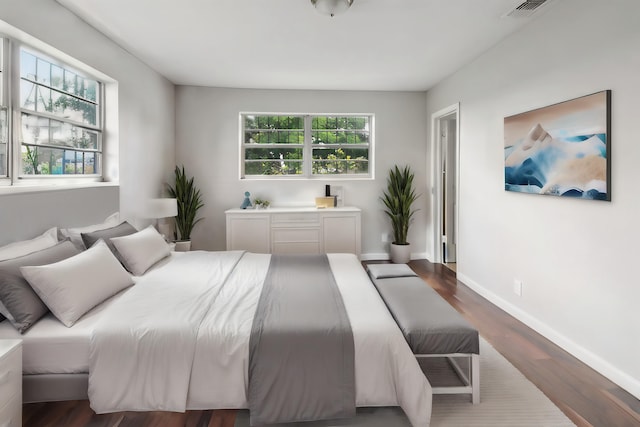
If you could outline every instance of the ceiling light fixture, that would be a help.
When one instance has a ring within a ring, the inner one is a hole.
[[[318,12],[328,15],[332,17],[338,14],[345,12],[352,5],[354,0],[311,0],[312,5],[315,7]]]

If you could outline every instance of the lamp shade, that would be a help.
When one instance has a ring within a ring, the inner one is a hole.
[[[174,217],[178,215],[177,200],[174,198],[160,198],[149,200],[147,204],[147,218],[163,218]]]
[[[318,12],[328,15],[333,16],[344,12],[349,9],[353,2],[353,0],[311,0],[312,5],[315,7]]]

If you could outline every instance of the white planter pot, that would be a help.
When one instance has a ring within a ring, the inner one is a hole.
[[[391,242],[390,247],[390,258],[393,263],[404,264],[408,263],[410,260],[411,246],[410,244],[404,245],[397,245]]]
[[[191,241],[189,240],[187,241],[176,241],[175,244],[175,249],[173,249],[177,252],[185,252],[190,251],[191,245]]]

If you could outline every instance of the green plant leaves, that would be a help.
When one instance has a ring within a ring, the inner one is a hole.
[[[407,237],[410,221],[417,210],[412,210],[412,205],[419,196],[415,193],[413,186],[414,175],[411,171],[410,166],[405,166],[402,170],[396,165],[389,173],[387,180],[387,188],[380,198],[386,206],[385,212],[391,220],[394,237],[393,243],[400,245],[404,245],[408,244]]]
[[[168,189],[171,197],[176,198],[178,209],[178,214],[176,217],[176,229],[175,236],[176,240],[190,240],[191,233],[195,225],[203,219],[201,218],[196,218],[197,211],[204,206],[200,190],[194,185],[194,177],[187,178],[184,167],[180,168],[176,166],[174,171],[175,175],[175,186],[168,185]]]

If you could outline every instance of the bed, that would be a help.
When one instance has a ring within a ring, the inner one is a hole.
[[[21,335],[6,321],[0,323],[0,338],[22,338],[24,353],[25,400],[77,399],[88,395],[93,409],[98,413],[124,411],[227,409],[249,408],[249,345],[254,318],[272,255],[238,251],[216,252],[195,251],[186,253],[172,253],[141,276],[134,278],[135,284],[96,306],[68,329],[50,313]],[[431,410],[431,388],[403,336],[355,255],[349,254],[328,254],[327,259],[343,302],[353,334],[355,369],[355,405],[359,407],[380,406],[401,406],[413,426],[429,426]]]

